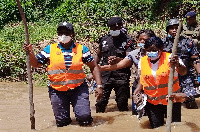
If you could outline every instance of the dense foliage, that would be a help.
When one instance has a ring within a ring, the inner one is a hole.
[[[172,0],[168,1],[164,0],[21,0],[21,5],[24,10],[28,24],[31,43],[36,45],[41,44],[41,41],[48,40],[52,40],[56,35],[56,28],[58,23],[62,21],[66,20],[74,24],[76,35],[76,40],[87,40],[91,42],[94,42],[108,30],[107,25],[108,19],[112,16],[121,16],[124,20],[125,24],[129,30],[129,34],[133,33],[133,31],[143,28],[161,29],[164,28],[166,20],[173,17],[181,17],[189,10],[194,10],[199,12],[200,6],[200,1],[178,0]],[[0,78],[4,78],[8,77],[14,78],[18,77],[19,80],[24,80],[26,68],[25,63],[25,54],[22,49],[22,45],[25,40],[23,24],[15,1],[13,0],[1,0],[0,5],[0,74]]]

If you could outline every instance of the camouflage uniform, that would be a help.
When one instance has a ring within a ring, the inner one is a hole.
[[[199,26],[196,22],[196,24],[194,24],[194,26],[185,25],[183,26],[183,30],[182,35],[188,38],[192,39],[192,40],[196,45],[199,52],[200,52],[200,24]],[[193,74],[195,82],[195,87],[198,87],[197,78],[198,78],[196,70],[193,70]]]
[[[188,74],[183,76],[179,75],[179,84],[181,88],[181,92],[186,93],[186,94],[188,97],[192,97],[197,94],[196,93],[194,86],[194,77],[192,73],[193,73],[194,69],[191,63],[192,62],[191,57],[192,56],[198,54],[200,54],[199,53],[195,44],[189,39],[182,36],[180,36],[178,44],[177,53],[178,56],[182,59],[188,70]],[[173,44],[169,37],[167,37],[163,39],[164,45],[164,51],[166,52],[170,52],[171,54],[172,50]],[[190,100],[190,101],[194,101],[194,98]]]
[[[197,46],[198,51],[200,51],[200,24],[199,26],[196,22],[195,26],[184,25],[183,28],[182,34],[184,37],[192,39],[192,40]]]

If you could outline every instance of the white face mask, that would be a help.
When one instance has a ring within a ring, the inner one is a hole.
[[[115,36],[119,36],[120,32],[120,30],[117,30],[113,31],[115,30],[110,30],[110,35]]]
[[[72,37],[71,36],[61,35],[63,36],[58,36],[58,38],[59,42],[63,43],[66,44],[64,43],[69,43],[72,39]]]

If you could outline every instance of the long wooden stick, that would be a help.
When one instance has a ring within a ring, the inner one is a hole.
[[[166,122],[167,127],[166,132],[171,132],[171,128],[172,116],[173,100],[174,99],[170,98],[168,99],[167,110],[167,124]],[[172,56],[175,55],[176,55],[178,45],[180,33],[181,33],[182,21],[183,20],[179,20],[179,24],[178,28],[174,42],[172,50]],[[168,87],[168,95],[172,95],[173,91],[173,82],[175,67],[175,65],[171,65],[170,70],[169,78]]]
[[[33,89],[32,76],[31,72],[30,57],[28,50],[26,53],[26,62],[27,68],[28,78],[29,90],[29,94],[30,110],[30,117],[31,125],[31,129],[35,129],[35,119],[34,115],[35,111],[34,110],[33,95]],[[16,0],[17,5],[22,19],[23,20],[25,33],[26,43],[28,44],[30,43],[29,38],[28,29],[26,21],[25,15],[22,8],[20,3],[19,0]]]

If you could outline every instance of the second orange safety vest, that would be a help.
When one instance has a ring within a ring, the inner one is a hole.
[[[159,65],[157,70],[156,73],[156,81],[152,73],[152,72],[150,60],[147,56],[142,57],[141,60],[141,71],[140,82],[143,86],[144,93],[147,94],[147,101],[152,104],[156,105],[160,103],[164,104],[162,105],[167,105],[167,102],[166,97],[168,93],[168,82],[170,70],[170,64],[168,60],[170,53],[162,52],[162,54],[159,61]],[[178,77],[174,77],[173,82],[173,92],[180,92],[179,82]]]
[[[72,49],[72,63],[69,69],[67,71],[66,68],[65,63],[64,56],[62,53],[61,49],[56,46],[59,44],[52,44],[50,50],[50,64],[47,68],[47,69],[49,84],[51,87],[59,91],[66,91],[69,89],[73,89],[78,86],[79,86],[84,82],[86,74],[85,76],[85,74],[82,67],[83,65],[82,59],[83,51],[83,46],[79,44],[75,44],[77,45]]]

